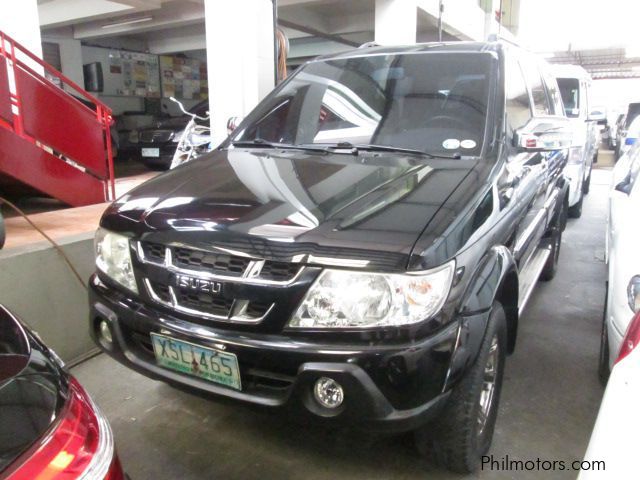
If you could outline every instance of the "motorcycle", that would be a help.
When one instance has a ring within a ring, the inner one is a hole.
[[[206,117],[201,117],[186,110],[181,102],[173,97],[169,99],[176,103],[184,114],[190,116],[191,119],[182,133],[171,162],[170,169],[173,169],[198,157],[208,152],[212,149],[211,140],[211,132],[209,127],[197,124],[196,120],[208,122],[209,118],[208,111]]]

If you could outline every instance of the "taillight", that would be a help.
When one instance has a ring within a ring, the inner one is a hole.
[[[615,363],[619,362],[631,353],[640,343],[640,312],[634,316],[634,317],[628,327],[625,335],[623,339],[618,357]]]
[[[41,441],[19,457],[15,463],[18,467],[9,475],[8,480],[30,479],[39,480],[102,479],[119,480],[124,478],[118,460],[115,456],[112,432],[105,418],[97,409],[86,392],[75,379],[71,377],[67,402],[54,425]]]

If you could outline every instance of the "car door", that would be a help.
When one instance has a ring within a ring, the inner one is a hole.
[[[517,190],[518,206],[521,210],[519,217],[513,251],[514,256],[521,269],[526,265],[538,246],[547,226],[547,217],[545,209],[549,183],[549,160],[550,154],[545,152],[515,152],[509,157],[508,169],[513,172],[517,180]],[[535,60],[527,55],[515,60],[519,65],[528,94],[530,109],[532,117],[547,116],[553,114],[548,94],[545,88],[540,70]],[[512,65],[513,76],[517,78],[517,71],[516,66]],[[506,113],[509,117],[509,108]]]

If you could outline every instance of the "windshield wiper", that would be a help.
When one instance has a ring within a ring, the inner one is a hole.
[[[348,149],[350,154],[357,155],[361,151],[382,152],[405,153],[403,154],[417,155],[431,159],[441,158],[448,159],[460,159],[461,155],[456,153],[450,156],[444,155],[438,155],[425,152],[420,150],[407,148],[384,145],[368,144],[353,144],[349,142],[339,142],[334,144],[317,144],[325,146],[327,149],[331,150]]]
[[[258,138],[251,140],[240,140],[231,142],[234,147],[264,148],[271,149],[292,149],[324,153],[328,153],[327,149],[322,147],[317,147],[306,145],[299,145],[270,142],[260,138]]]

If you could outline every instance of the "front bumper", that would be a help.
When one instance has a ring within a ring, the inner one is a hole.
[[[380,431],[408,431],[426,423],[437,415],[449,395],[449,390],[445,389],[452,354],[458,331],[456,322],[429,337],[406,344],[355,345],[310,343],[291,336],[241,333],[198,325],[164,313],[126,297],[118,291],[105,285],[95,275],[90,281],[90,334],[101,349],[120,362],[146,376],[201,395],[224,397],[260,406],[286,410],[287,414],[331,426],[350,426]],[[239,391],[195,377],[163,368],[156,364],[149,337],[150,331],[235,354],[239,361],[243,390]],[[321,377],[330,377],[343,385],[345,402],[337,409],[327,409],[315,401],[312,390],[316,380]],[[111,328],[114,343],[108,344],[100,337],[98,327],[101,320],[106,320]]]

